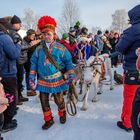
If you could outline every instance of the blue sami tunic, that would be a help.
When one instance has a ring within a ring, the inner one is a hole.
[[[52,64],[49,61],[46,57],[46,55],[43,49],[42,50],[42,46],[38,46],[34,52],[31,58],[31,64],[30,75],[30,79],[33,78],[35,78],[37,74],[37,83],[36,90],[43,92],[49,93],[58,93],[64,91],[68,89],[68,85],[67,84],[64,80],[62,75],[58,75],[57,77],[49,79],[43,77],[46,77],[51,76],[55,74],[60,71]],[[50,52],[54,59],[55,59],[62,69],[65,69],[68,74],[68,78],[72,80],[75,79],[74,69],[73,67],[71,54],[69,52],[63,45],[57,42],[54,42],[50,45],[49,50]]]

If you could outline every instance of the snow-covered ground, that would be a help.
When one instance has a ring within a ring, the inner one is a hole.
[[[99,101],[95,103],[91,102],[92,92],[91,90],[90,94],[91,92],[89,99],[89,107],[87,111],[81,111],[80,108],[82,105],[82,103],[77,103],[77,115],[73,117],[72,117],[68,115],[66,124],[60,124],[58,115],[57,114],[57,109],[55,103],[53,103],[53,101],[50,102],[55,122],[55,123],[50,129],[46,130],[42,130],[41,127],[44,122],[43,119],[41,107],[39,101],[36,97],[30,97],[30,100],[19,107],[20,108],[17,115],[16,114],[16,118],[18,121],[18,125],[17,129],[8,132],[4,134],[3,133],[4,140],[132,140],[133,138],[133,132],[129,133],[125,132],[125,131],[118,128],[116,124],[117,121],[120,120],[120,116],[122,104],[122,85],[115,85],[115,89],[111,91],[110,92],[109,87],[108,85],[104,85],[104,93],[100,95],[100,99]],[[122,71],[119,67],[118,69],[122,72]]]

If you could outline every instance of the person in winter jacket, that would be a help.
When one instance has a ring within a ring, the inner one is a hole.
[[[103,47],[103,44],[101,36],[102,38],[102,31],[98,30],[96,36],[95,34],[94,41],[97,43],[95,45],[99,51],[102,51]]]
[[[31,58],[31,63],[30,74],[29,79],[30,77],[30,85],[34,91],[34,88],[40,92],[40,99],[44,117],[45,122],[42,127],[43,130],[50,128],[54,123],[53,117],[51,109],[49,102],[49,96],[51,93],[53,97],[55,102],[58,107],[58,114],[60,118],[60,123],[64,124],[66,121],[66,112],[64,99],[63,94],[68,88],[68,84],[72,82],[75,78],[74,69],[73,67],[71,54],[69,52],[66,47],[65,47],[61,44],[55,41],[56,37],[55,28],[57,24],[56,23],[55,19],[49,16],[44,16],[39,19],[38,24],[38,28],[43,35],[44,39],[40,45],[36,48]],[[66,82],[63,78],[62,72],[53,64],[47,56],[46,51],[43,49],[48,49],[48,50],[50,54],[62,69],[63,70],[65,70],[68,74],[68,83],[66,83]],[[35,88],[35,80],[37,74],[37,85]]]
[[[69,34],[68,32],[69,36],[69,43],[72,49],[72,50],[75,50],[75,49],[77,46],[78,45],[76,35],[76,29],[74,27],[70,27]],[[72,56],[72,61],[75,65],[76,64],[78,63],[75,55],[73,51]]]
[[[7,24],[3,24],[1,25],[6,29],[0,28],[0,48],[1,60],[3,57],[4,61],[4,65],[3,65],[1,70],[0,71],[0,76],[2,77],[2,81],[1,81],[4,87],[4,91],[12,96],[13,94],[14,98],[14,101],[10,103],[6,110],[4,112],[4,120],[3,131],[7,131],[15,129],[17,127],[17,123],[14,121],[13,120],[14,115],[16,107],[16,100],[15,95],[16,97],[17,82],[16,77],[17,71],[16,64],[16,60],[20,55],[20,45],[18,43],[14,43],[12,39],[8,34],[8,32],[5,32],[7,30],[8,31],[8,26],[5,25]],[[2,20],[0,20],[0,23],[2,23]],[[8,23],[7,21],[4,22]],[[4,18],[3,20],[5,20]]]
[[[138,47],[139,49],[140,43],[140,5],[138,5],[136,6],[128,12],[129,18],[130,18],[130,22],[132,26],[127,29],[123,32],[123,35],[120,40],[116,46],[116,50],[122,54],[123,56],[123,61],[124,77],[123,88],[124,86],[123,97],[124,97],[122,110],[121,117],[121,121],[118,121],[117,124],[118,127],[127,131],[128,132],[132,130],[131,120],[132,108],[132,103],[136,93],[137,87],[138,89],[138,84],[133,80],[135,82],[131,83],[131,77],[128,81],[128,76],[126,75],[131,75],[136,72],[137,72],[136,65],[137,56],[135,52]]]
[[[94,40],[94,34],[93,33],[89,33],[88,38],[90,39],[89,42],[90,40],[89,45],[91,47],[89,55],[89,57],[92,56],[97,56],[98,54],[98,50],[96,46],[95,45],[96,42]]]
[[[17,105],[21,105],[23,103],[21,102],[28,101],[28,98],[24,97],[23,97],[22,93],[21,93],[23,89],[23,85],[22,84],[24,72],[23,65],[26,61],[26,53],[24,45],[22,45],[22,39],[20,35],[19,36],[18,32],[21,28],[22,24],[20,18],[18,16],[14,15],[11,19],[10,24],[11,22],[11,27],[9,29],[9,34],[13,40],[14,43],[16,43],[20,44],[21,49],[20,56],[17,60],[17,85],[18,83],[17,90]]]
[[[71,54],[71,56],[74,52],[74,48],[72,48],[71,44],[70,46],[69,38],[69,34],[65,33],[62,35],[62,40],[61,38],[60,43],[64,45],[68,50]]]
[[[35,96],[36,94],[35,90],[32,90],[29,84],[29,75],[31,63],[30,62],[31,57],[35,49],[39,43],[40,41],[40,39],[36,39],[36,34],[35,30],[31,29],[29,29],[26,34],[28,34],[23,38],[22,45],[24,49],[23,51],[26,53],[26,60],[24,64],[24,66],[26,74],[26,84],[27,92],[27,96]]]

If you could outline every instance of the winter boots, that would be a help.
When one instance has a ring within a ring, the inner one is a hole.
[[[125,131],[130,132],[132,131],[132,128],[127,128],[123,125],[122,121],[118,121],[117,124],[118,127],[125,130]]]
[[[13,120],[13,121],[10,122],[5,124],[4,125],[2,129],[2,131],[3,133],[13,130],[17,128],[17,122]]]
[[[42,129],[45,130],[49,129],[54,123],[53,117],[52,116],[51,120],[47,121],[43,124]]]
[[[3,140],[3,136],[2,138],[0,133],[0,140]]]
[[[27,96],[35,96],[36,95],[36,91],[32,90],[31,91],[27,91]]]
[[[63,110],[59,110],[58,112],[60,119],[60,123],[63,124],[66,122],[66,113],[65,109]]]

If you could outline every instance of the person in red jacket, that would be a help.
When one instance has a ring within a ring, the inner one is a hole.
[[[69,35],[66,33],[65,32],[62,36],[62,40],[61,38],[60,43],[64,45],[68,50],[72,55],[74,50],[74,49],[70,44],[69,39]]]
[[[74,50],[77,44],[76,42],[72,44],[70,44],[70,38],[68,33],[64,33],[62,36],[62,40],[61,38],[60,43],[64,45],[68,50],[71,54],[72,56],[72,62],[76,64],[77,62],[77,60],[74,54]]]

